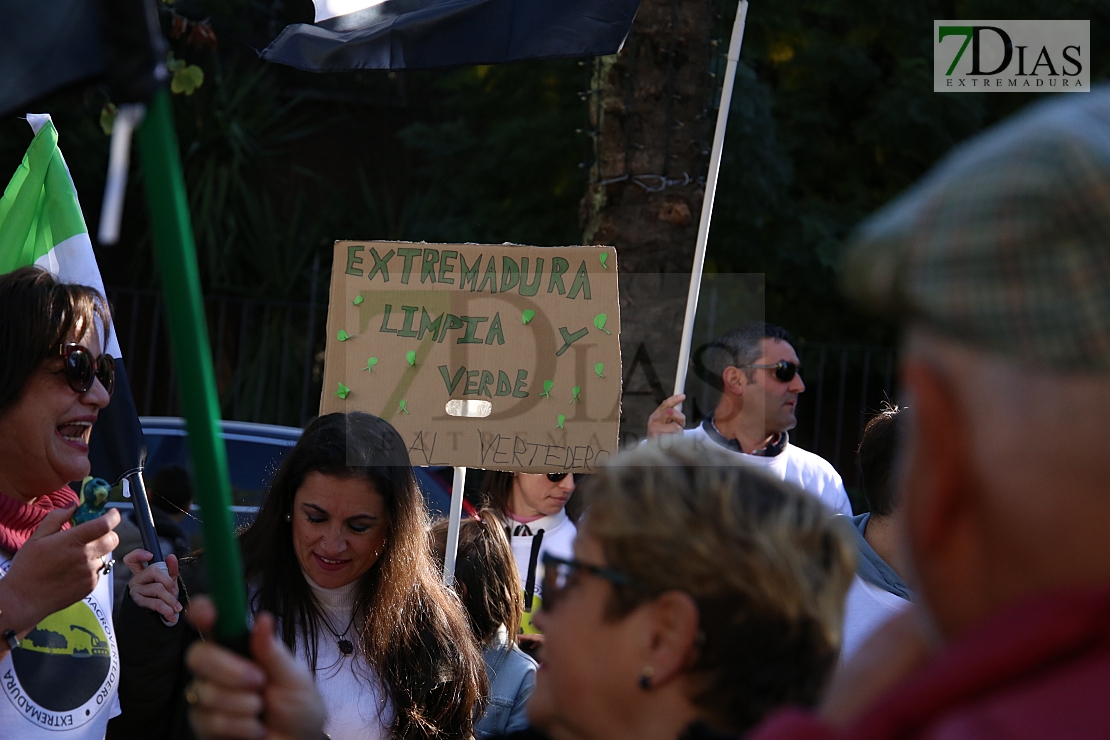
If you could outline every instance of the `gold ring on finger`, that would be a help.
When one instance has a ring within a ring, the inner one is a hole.
[[[197,692],[196,681],[190,681],[186,686],[184,694],[186,702],[191,706],[195,706],[199,701],[199,696]]]

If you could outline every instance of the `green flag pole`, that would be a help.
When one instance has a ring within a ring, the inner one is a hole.
[[[220,642],[245,653],[247,641],[246,603],[240,556],[234,533],[226,449],[218,430],[219,408],[191,224],[173,123],[169,91],[163,86],[151,100],[144,120],[137,132],[154,244],[162,280],[170,336],[196,480],[196,496],[203,514],[206,548],[205,559],[212,595],[218,610],[216,635]]]

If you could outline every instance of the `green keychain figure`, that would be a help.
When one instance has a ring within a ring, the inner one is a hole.
[[[106,510],[105,506],[109,496],[111,486],[103,479],[87,476],[82,482],[78,496],[79,505],[72,517],[72,524],[76,526],[93,520],[103,515]]]

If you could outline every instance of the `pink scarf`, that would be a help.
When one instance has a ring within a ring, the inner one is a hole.
[[[49,512],[57,508],[64,508],[78,501],[77,494],[70,488],[66,486],[57,491],[37,498],[33,504],[24,504],[7,495],[0,493],[0,549],[14,554],[22,547]],[[63,530],[69,527],[69,521],[63,525]]]

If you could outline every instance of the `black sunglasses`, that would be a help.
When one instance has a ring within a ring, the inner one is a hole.
[[[550,473],[546,474],[549,481],[554,482],[560,482],[567,477],[568,473],[562,472],[564,473]],[[574,478],[575,482],[579,481],[583,474],[574,474]]]
[[[801,365],[786,361],[781,361],[774,364],[754,364],[744,365],[743,367],[750,368],[774,370],[774,374],[777,379],[783,383],[792,381],[801,370]]]
[[[544,570],[541,609],[551,610],[571,583],[573,574],[582,571],[607,580],[617,587],[634,583],[630,577],[619,571],[606,567],[560,558],[546,552],[542,557]]]
[[[95,361],[89,349],[74,343],[65,343],[60,346],[59,352],[63,359],[63,371],[70,388],[75,392],[81,394],[88,392],[92,387],[95,380],[99,380],[110,397],[114,390],[115,371],[113,358],[106,353],[101,354]]]

